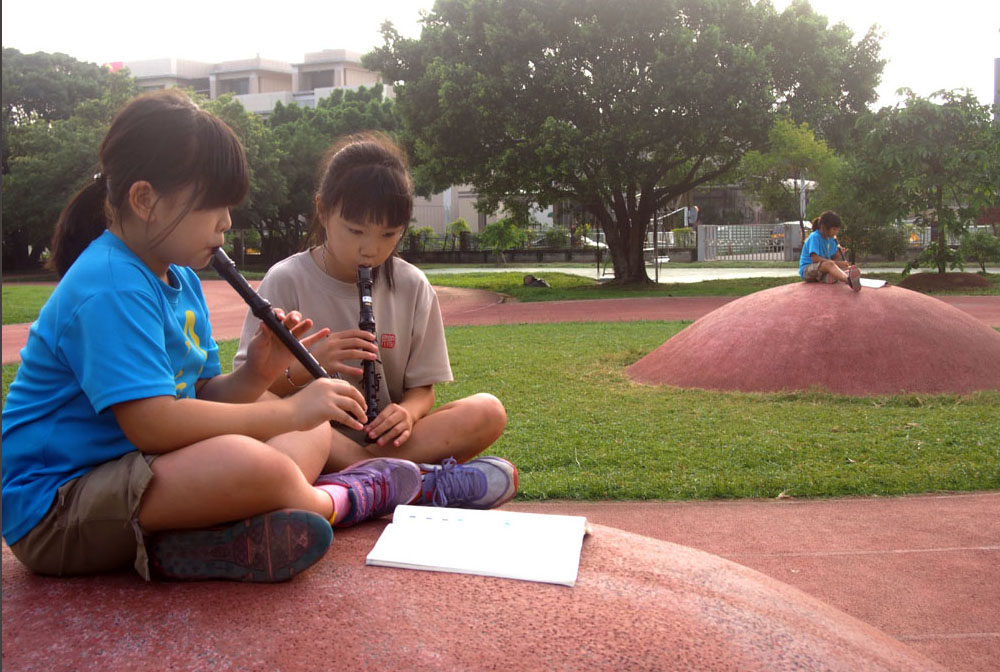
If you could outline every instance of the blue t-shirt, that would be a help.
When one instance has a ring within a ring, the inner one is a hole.
[[[11,545],[32,529],[48,511],[59,486],[98,466],[135,450],[120,428],[110,407],[117,403],[156,396],[194,397],[196,380],[220,374],[217,346],[212,338],[207,309],[199,279],[190,268],[169,266],[170,287],[163,282],[119,239],[107,231],[90,244],[64,276],[32,325],[16,378],[10,386],[2,416],[2,473],[3,538]]]
[[[819,230],[811,232],[803,246],[800,258],[800,265],[799,274],[804,277],[804,271],[807,266],[812,263],[811,254],[815,253],[820,257],[827,259],[832,259],[837,252],[838,247],[836,238],[825,238]]]

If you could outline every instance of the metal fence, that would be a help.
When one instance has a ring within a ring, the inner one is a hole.
[[[797,261],[802,242],[801,230],[797,221],[776,224],[760,225],[699,225],[693,230],[657,231],[657,245],[653,245],[653,232],[648,232],[644,248],[647,258],[664,256],[668,250],[697,248],[697,259],[701,261]],[[407,239],[401,243],[402,252],[430,253],[454,251],[475,252],[489,250],[481,246],[477,235],[464,235],[461,240],[449,234],[434,234],[424,236],[411,247]],[[908,240],[910,249],[922,249],[932,242],[930,227],[909,226]],[[570,249],[568,243],[562,248],[547,248],[537,240],[533,245],[528,239],[519,251],[562,251]],[[594,240],[574,244],[574,249],[579,252],[594,250]],[[961,242],[959,237],[949,234],[948,245],[956,246]],[[972,226],[967,230],[971,233],[979,229],[992,231],[991,226]],[[811,232],[811,224],[805,222],[806,236]],[[604,237],[591,234],[592,238],[600,238],[602,246]]]
[[[782,261],[795,260],[796,255],[795,249],[801,247],[801,237],[800,228],[797,222],[773,225],[701,225],[697,227],[698,259],[704,261]]]

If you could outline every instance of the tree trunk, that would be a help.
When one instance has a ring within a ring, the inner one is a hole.
[[[636,285],[645,285],[650,283],[645,267],[644,255],[641,243],[637,246],[629,246],[623,249],[619,246],[612,246],[609,242],[609,248],[612,258],[616,282],[621,284]]]
[[[646,272],[644,256],[645,226],[627,218],[624,222],[616,220],[612,225],[613,235],[606,235],[614,269],[616,283],[630,285],[647,285],[651,282]]]
[[[604,230],[606,239],[614,270],[616,284],[635,285],[647,285],[652,283],[646,273],[643,248],[646,234],[646,226],[652,213],[644,213],[642,208],[630,209],[626,206],[624,198],[617,198],[610,208],[600,201],[588,204],[588,209],[593,214]]]

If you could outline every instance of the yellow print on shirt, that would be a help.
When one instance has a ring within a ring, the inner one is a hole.
[[[200,347],[200,340],[198,335],[195,330],[196,316],[193,311],[189,310],[185,312],[185,321],[184,332],[187,345],[187,350],[189,353],[192,347],[200,354],[203,362],[207,358],[207,354],[205,350]],[[175,395],[179,396],[182,391],[187,388],[187,383],[182,382],[175,385]],[[184,375],[183,368],[175,376],[175,380]]]

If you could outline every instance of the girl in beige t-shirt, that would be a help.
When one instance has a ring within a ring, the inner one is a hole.
[[[275,306],[300,312],[313,321],[316,329],[329,328],[331,334],[310,349],[328,373],[341,376],[361,387],[362,360],[376,361],[378,415],[366,424],[349,420],[335,436],[326,471],[335,471],[371,457],[396,457],[419,463],[424,472],[420,501],[445,506],[488,509],[508,501],[516,493],[516,469],[507,459],[477,456],[499,438],[506,424],[506,411],[497,397],[483,392],[435,407],[434,384],[452,380],[440,311],[436,295],[422,272],[394,254],[412,216],[412,184],[403,154],[391,141],[380,135],[369,134],[350,137],[334,146],[323,159],[312,227],[307,238],[307,249],[271,267],[257,291]],[[358,267],[373,268],[373,300],[377,335],[359,329]],[[296,362],[269,389],[282,397],[293,394],[310,383],[310,374]],[[236,361],[240,362],[260,322],[248,312]]]

